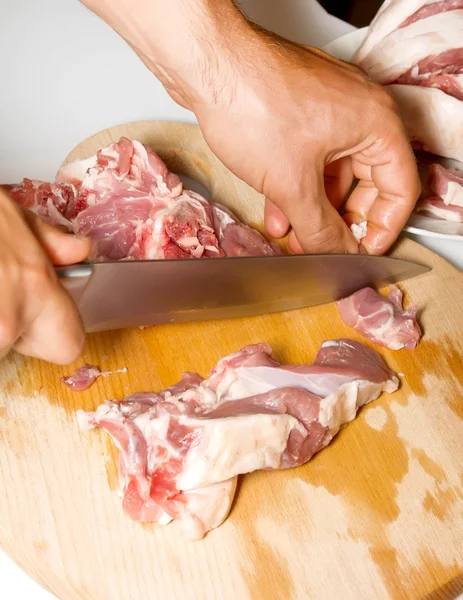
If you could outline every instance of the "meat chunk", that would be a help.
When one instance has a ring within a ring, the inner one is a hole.
[[[92,413],[78,412],[81,429],[101,427],[109,433],[120,452],[119,471],[124,510],[134,520],[164,524],[179,520],[188,537],[199,538],[226,519],[232,502],[238,475],[261,469],[283,469],[301,465],[327,445],[342,426],[355,418],[358,408],[378,397],[382,391],[393,392],[398,388],[398,379],[387,367],[377,353],[349,340],[333,340],[323,343],[313,364],[298,366],[283,366],[272,357],[271,348],[265,344],[253,345],[222,359],[205,381],[195,374],[186,374],[178,384],[159,393],[134,394],[120,402],[108,401]]]
[[[126,373],[128,368],[124,368],[113,371],[106,371],[102,372],[96,365],[85,365],[76,370],[74,375],[62,377],[61,381],[74,391],[83,391],[89,388],[95,382],[98,377],[105,377],[117,373]]]
[[[417,309],[414,307],[404,311],[402,306],[403,294],[397,286],[390,286],[389,294],[386,298],[370,288],[365,288],[344,299],[337,302],[338,309],[343,320],[346,324],[374,342],[394,350],[399,350],[403,348],[411,349],[415,348],[421,337],[421,331],[416,319]]]
[[[416,22],[438,14],[463,8],[463,0],[385,0],[369,27],[366,38],[361,46],[356,53],[354,58],[355,62],[360,63],[367,57],[374,47],[396,30],[402,28],[406,27]]]
[[[418,20],[407,26],[397,29],[381,40],[374,46],[366,57],[359,61],[360,66],[367,71],[372,78],[382,84],[388,84],[394,82],[401,76],[410,71],[417,65],[421,65],[421,71],[430,72],[455,64],[455,60],[460,61],[463,42],[463,9],[446,12],[441,12],[427,18]]]
[[[397,101],[409,136],[415,148],[425,150],[444,157],[463,161],[463,152],[461,141],[463,134],[463,0],[390,0],[385,2],[370,26],[365,42],[353,58],[373,79],[386,86]]]
[[[70,231],[90,238],[94,244],[90,260],[130,260],[273,255],[280,251],[269,244],[258,231],[244,225],[229,211],[223,207],[211,204],[199,194],[184,189],[177,175],[170,172],[158,155],[140,142],[124,138],[100,150],[95,156],[66,165],[59,170],[54,184],[24,179],[21,184],[5,186],[15,201],[55,225],[63,225]]]

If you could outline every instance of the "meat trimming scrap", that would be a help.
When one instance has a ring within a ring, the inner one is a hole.
[[[258,470],[286,469],[300,466],[329,444],[341,427],[354,419],[360,407],[378,398],[382,391],[392,393],[399,387],[398,379],[376,352],[348,339],[327,340],[321,346],[313,363],[299,366],[281,364],[273,357],[271,348],[266,344],[251,345],[234,354],[222,358],[206,380],[193,373],[184,374],[178,383],[160,392],[132,394],[121,401],[107,401],[93,412],[78,411],[78,421],[83,430],[101,427],[108,433],[119,450],[119,476],[124,510],[135,521],[164,524],[177,521],[187,539],[200,539],[210,530],[222,524],[230,511],[238,476]]]

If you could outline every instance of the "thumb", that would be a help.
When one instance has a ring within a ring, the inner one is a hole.
[[[290,237],[290,247],[294,252],[321,253],[358,253],[358,243],[350,230],[336,209],[329,201],[325,191],[323,175],[323,168],[316,172],[312,172],[309,177],[304,197],[293,198],[285,204],[285,213],[288,217],[293,227]]]
[[[80,237],[70,233],[65,232],[49,224],[32,212],[25,210],[24,215],[27,223],[42,247],[48,256],[53,265],[67,265],[76,263],[85,260],[89,255],[91,248],[91,242],[88,238]]]

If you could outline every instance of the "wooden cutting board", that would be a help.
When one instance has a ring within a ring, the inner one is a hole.
[[[463,275],[428,250],[404,238],[393,254],[430,265],[433,271],[403,284],[407,304],[418,304],[425,338],[415,351],[380,351],[391,368],[403,374],[401,390],[374,402],[307,465],[287,472],[260,472],[243,477],[228,522],[199,542],[183,543],[175,527],[145,526],[130,521],[123,513],[116,487],[115,453],[103,432],[80,433],[75,418],[76,408],[91,410],[108,398],[120,398],[131,392],[158,390],[176,381],[185,369],[207,374],[219,358],[250,343],[268,341],[282,362],[309,363],[324,339],[347,336],[361,338],[344,326],[334,305],[245,319],[108,332],[89,336],[82,359],[69,368],[11,355],[0,364],[0,544],[7,553],[34,578],[63,600],[190,600],[251,600],[451,598],[463,589],[463,344]],[[68,159],[84,158],[123,134],[152,145],[173,170],[193,176],[209,189],[213,198],[229,206],[250,224],[262,224],[263,199],[229,173],[209,151],[196,126],[170,123],[143,122],[117,127],[100,133],[80,144]],[[68,390],[59,379],[86,361],[107,370],[128,367],[128,373],[99,379],[88,391],[77,393]]]

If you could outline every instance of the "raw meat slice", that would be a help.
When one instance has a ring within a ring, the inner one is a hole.
[[[451,51],[460,51],[463,43],[463,10],[455,10],[450,12],[443,12],[415,22],[407,27],[401,28],[391,33],[372,48],[368,55],[357,63],[370,75],[373,80],[383,84],[390,84],[424,60]]]
[[[222,359],[204,382],[199,375],[186,374],[178,384],[159,393],[134,394],[121,402],[107,402],[92,413],[77,412],[81,429],[102,427],[110,434],[120,451],[120,479],[124,510],[134,520],[165,524],[173,520],[181,522],[189,537],[199,538],[226,518],[232,501],[238,475],[261,469],[281,469],[301,465],[329,443],[343,425],[354,419],[359,407],[377,398],[382,391],[393,392],[398,388],[398,380],[376,352],[349,340],[329,340],[322,345],[313,364],[301,366],[282,366],[271,356],[271,348],[265,344],[253,345]]]
[[[228,210],[218,205],[212,205],[199,194],[183,189],[178,176],[170,172],[160,158],[151,149],[137,141],[123,137],[88,159],[71,163],[59,170],[54,184],[23,179],[22,184],[6,186],[13,199],[24,207],[35,212],[51,223],[63,225],[70,231],[90,238],[94,244],[89,260],[167,259],[236,256],[260,256],[280,253],[278,247],[269,244],[258,231],[244,225]]]
[[[410,139],[417,148],[448,158],[454,159],[463,162],[463,145],[461,141],[463,137],[463,102],[446,94],[439,89],[404,85],[390,85],[385,88],[390,91],[397,101]]]
[[[440,197],[429,197],[419,202],[414,210],[418,213],[422,213],[423,215],[447,221],[459,223],[463,223],[463,207],[451,204],[445,204]]]
[[[360,63],[378,43],[394,31],[401,27],[405,27],[421,19],[443,12],[463,8],[463,0],[447,0],[435,2],[437,0],[385,0],[369,27],[366,38],[354,57],[354,61]]]
[[[416,319],[417,309],[414,307],[404,311],[402,306],[403,294],[397,286],[392,285],[386,298],[370,288],[365,288],[344,299],[337,302],[338,309],[343,320],[346,324],[377,344],[396,350],[405,348],[410,349],[415,348],[421,337],[421,331]]]
[[[102,372],[97,366],[91,365],[84,365],[76,371],[74,375],[63,377],[62,376],[61,381],[74,391],[83,391],[89,388],[95,382],[98,377],[105,377],[117,373],[127,373],[127,368],[118,369],[118,370]]]
[[[447,169],[441,165],[436,163],[432,163],[429,168],[430,174],[430,189],[441,198],[445,205],[454,205],[459,207],[463,207],[463,172],[456,169]]]
[[[413,85],[436,88],[460,100],[463,100],[463,48],[460,49],[448,51],[436,56],[430,57],[421,61],[406,73],[401,76],[394,82],[398,84]]]

